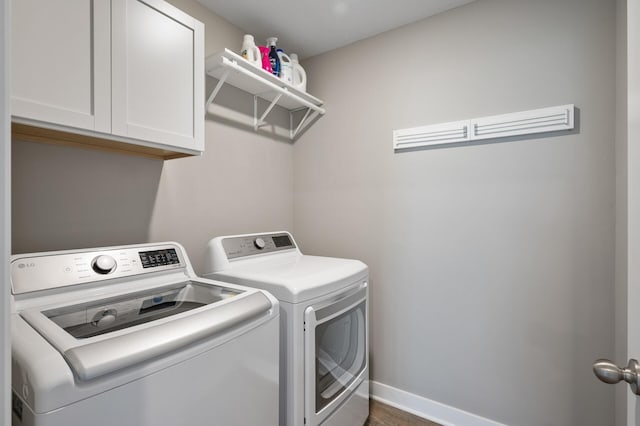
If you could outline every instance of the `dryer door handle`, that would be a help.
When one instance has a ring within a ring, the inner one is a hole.
[[[327,305],[320,308],[314,309],[315,313],[316,322],[322,322],[330,317],[336,316],[351,309],[367,299],[367,283],[363,282],[355,292],[347,295],[341,295],[341,297]]]

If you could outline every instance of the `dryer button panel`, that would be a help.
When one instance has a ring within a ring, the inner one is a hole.
[[[222,241],[222,245],[225,251],[227,258],[230,259],[291,249],[296,248],[295,244],[289,234],[285,233],[279,233],[275,234],[269,234],[253,235],[225,238]]]

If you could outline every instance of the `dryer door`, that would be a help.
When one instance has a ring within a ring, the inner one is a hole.
[[[367,368],[368,361],[367,346],[367,284],[363,281],[355,290],[351,290],[328,302],[308,307],[305,311],[305,413],[307,424],[314,425],[319,424],[325,419],[353,392],[364,379],[363,374]]]

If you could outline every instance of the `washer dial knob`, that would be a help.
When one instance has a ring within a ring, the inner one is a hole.
[[[115,260],[113,257],[106,255],[100,255],[93,259],[92,263],[92,267],[95,272],[99,274],[108,274],[114,271],[117,265]]]
[[[255,239],[254,242],[255,247],[259,249],[260,250],[264,249],[266,245],[265,240],[259,237]]]

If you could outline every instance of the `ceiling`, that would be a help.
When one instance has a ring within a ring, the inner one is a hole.
[[[224,18],[247,33],[255,36],[256,44],[264,46],[266,37],[275,36],[279,38],[278,46],[283,48],[287,53],[297,53],[301,59],[320,54],[375,35],[425,18],[468,3],[474,0],[272,0],[267,2],[260,0],[197,0],[218,15]],[[243,42],[239,39],[238,46]]]

